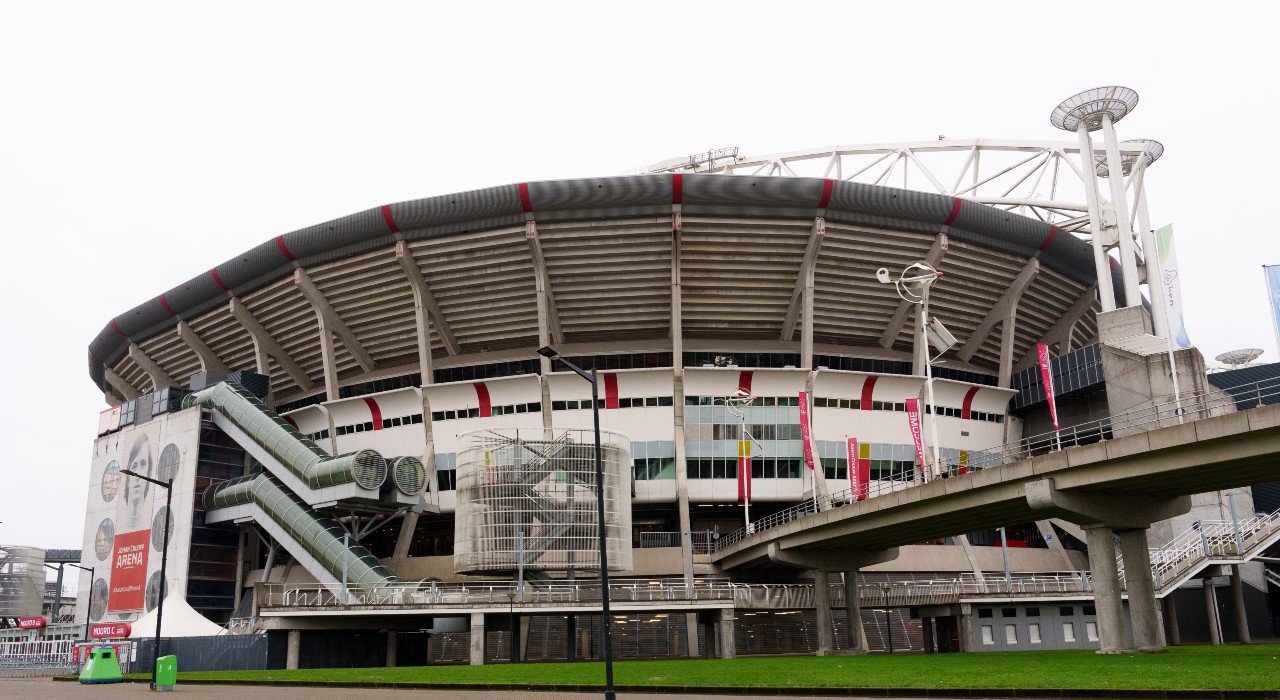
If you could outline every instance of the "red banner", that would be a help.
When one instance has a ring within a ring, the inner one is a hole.
[[[90,638],[95,639],[103,639],[124,638],[128,637],[131,632],[131,625],[128,623],[105,623],[90,625],[89,634]]]
[[[138,610],[144,608],[150,530],[142,530],[116,535],[114,543],[114,552],[108,600],[108,610],[112,612]]]
[[[739,440],[739,447],[738,465],[737,474],[738,503],[749,503],[751,496],[751,469],[750,442],[746,440]]]
[[[905,401],[910,430],[918,462],[921,466],[922,472],[927,463],[925,458],[922,439],[921,422],[918,399],[913,398],[909,398]]]
[[[18,628],[23,629],[37,629],[45,627],[47,623],[46,619],[43,617],[34,617],[30,618],[20,618],[18,621]]]
[[[1054,430],[1059,430],[1059,424],[1056,409],[1055,391],[1054,387],[1048,347],[1046,344],[1037,344],[1037,354],[1041,375],[1042,383],[1048,403]]]
[[[815,469],[810,424],[808,399],[807,392],[801,391],[799,394],[799,418],[800,422],[804,461],[807,468],[811,470]]]
[[[870,460],[862,460],[859,456],[859,444],[857,438],[848,438],[847,443],[847,457],[849,470],[848,474],[851,492],[855,500],[859,501],[867,499],[869,487]]]

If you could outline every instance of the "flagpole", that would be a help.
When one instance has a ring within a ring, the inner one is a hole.
[[[1167,347],[1167,353],[1170,364],[1171,375],[1175,398],[1175,409],[1179,425],[1184,422],[1174,344],[1174,336],[1176,331],[1172,325],[1168,313],[1170,289],[1173,282],[1165,282],[1165,273],[1160,248],[1160,237],[1155,235],[1157,248],[1156,263],[1162,293],[1161,310],[1165,320]],[[1172,251],[1172,231],[1170,231],[1169,240],[1169,247]]]

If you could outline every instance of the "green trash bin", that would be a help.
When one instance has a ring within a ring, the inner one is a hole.
[[[160,691],[168,691],[172,690],[176,684],[177,672],[177,660],[175,655],[168,655],[157,658],[156,665],[156,675],[155,690]]]
[[[115,648],[110,646],[99,646],[91,650],[79,675],[79,682],[86,684],[117,683],[123,680],[121,670]]]

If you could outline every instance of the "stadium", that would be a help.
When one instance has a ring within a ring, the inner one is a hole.
[[[911,582],[1070,579],[1091,568],[1082,529],[1053,518],[926,539],[849,573],[780,566],[726,567],[714,555],[721,543],[808,506],[818,511],[996,464],[1004,447],[1061,428],[1077,444],[1111,437],[1099,422],[1135,406],[1121,362],[1167,362],[1159,352],[1134,351],[1133,338],[1168,338],[1168,319],[1150,311],[1146,281],[1160,278],[1155,255],[1141,255],[1150,236],[1143,179],[1164,148],[1149,140],[1116,142],[1111,128],[1137,101],[1111,90],[1055,113],[1055,122],[1080,139],[1031,141],[969,139],[823,148],[756,158],[729,149],[663,162],[637,175],[510,184],[387,204],[272,238],[111,319],[89,345],[89,375],[108,403],[94,441],[82,559],[98,568],[81,576],[76,624],[137,621],[169,590],[214,625],[266,640],[268,664],[302,666],[593,658],[599,654],[598,610],[535,602],[595,582],[601,566],[597,535],[607,540],[607,567],[618,585],[658,592],[676,585],[778,589],[780,598],[729,614],[638,593],[612,617],[618,658],[894,648],[937,651],[1097,647],[1097,621],[1090,596],[959,601],[947,608],[890,600],[890,586]],[[1152,527],[1153,547],[1230,505],[1246,516],[1275,509],[1274,492],[1245,489],[1197,495],[1193,511]],[[1244,379],[1210,375],[1193,347],[1182,352],[1183,391],[1229,398]],[[1270,609],[1262,565],[1252,561],[1229,574],[1259,627]],[[876,272],[901,272],[920,260],[938,272],[925,310]],[[851,602],[857,587],[886,590],[881,607],[835,611],[813,585],[819,574]],[[1194,589],[1182,609],[1163,608],[1188,640],[1213,628]],[[593,387],[561,360],[596,373],[604,482],[592,471]],[[1056,412],[1052,417],[1036,355],[1041,344],[1051,353]],[[432,608],[440,591],[471,595],[489,585],[486,603]],[[1003,602],[1022,627],[994,633],[980,622]],[[925,312],[954,338],[939,354],[922,324]],[[171,512],[160,489],[121,475],[124,469],[172,482]],[[385,615],[371,601],[390,585],[403,595]],[[1147,404],[1173,400],[1163,385],[1148,386]],[[168,581],[159,573],[168,520]],[[1107,132],[1107,149],[1087,140],[1096,128]],[[1107,314],[1139,328],[1125,336]],[[607,501],[601,534],[596,491]]]

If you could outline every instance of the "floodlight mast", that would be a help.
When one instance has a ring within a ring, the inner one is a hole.
[[[928,334],[930,321],[928,313],[929,307],[929,295],[932,284],[943,274],[925,262],[921,261],[908,265],[893,283],[899,296],[908,303],[920,305],[921,311],[915,343],[923,350],[926,375],[927,399],[928,411],[930,415],[930,440],[932,465],[922,470],[925,482],[941,476],[939,449],[937,434],[937,414],[933,384],[932,361],[938,358],[933,357],[929,349],[931,343]],[[887,268],[880,268],[875,275],[882,283],[892,279]],[[950,347],[941,347],[939,351],[938,357],[945,353]]]

